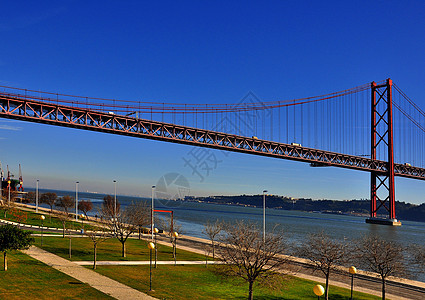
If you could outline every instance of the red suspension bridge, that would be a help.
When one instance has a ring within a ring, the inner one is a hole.
[[[396,85],[389,79],[325,95],[299,99],[262,102],[252,94],[235,104],[188,104],[130,101],[85,97],[51,93],[0,86],[0,117],[19,120],[136,137],[251,154],[306,162],[314,166],[332,166],[371,172],[371,197],[370,216],[372,220],[380,213],[386,213],[389,224],[396,224],[394,176],[425,180],[425,157],[424,153],[425,133],[425,113]]]

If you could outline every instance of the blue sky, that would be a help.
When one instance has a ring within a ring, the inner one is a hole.
[[[87,96],[165,102],[198,103],[236,103],[251,91],[264,101],[291,99],[323,94],[390,77],[424,110],[425,50],[425,3],[421,1],[180,1],[22,1],[2,1],[0,5],[0,85]],[[183,165],[191,147],[160,142],[0,119],[0,160],[18,174],[18,163],[23,166],[25,186],[35,186],[35,178],[40,179],[40,187],[73,190],[76,181],[80,181],[80,190],[113,193],[113,179],[118,181],[118,193],[149,196],[151,185],[165,174],[172,172],[180,173],[189,180],[192,195],[259,193],[266,188],[270,193],[299,197],[346,199],[369,197],[369,173],[332,168],[310,168],[307,164],[232,153],[227,156],[218,151],[213,152],[221,162],[203,181]],[[424,203],[425,182],[397,178],[396,189],[397,199],[415,203]]]

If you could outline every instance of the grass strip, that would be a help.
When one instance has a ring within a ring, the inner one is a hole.
[[[0,270],[0,298],[3,299],[114,299],[109,296],[91,287],[87,284],[83,283],[48,266],[40,262],[21,252],[10,252],[8,255],[8,271]]]

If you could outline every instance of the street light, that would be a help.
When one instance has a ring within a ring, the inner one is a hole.
[[[314,286],[313,291],[316,296],[318,296],[318,299],[320,300],[320,295],[321,297],[324,293],[324,289],[323,286],[318,284],[319,285]]]
[[[46,216],[42,215],[40,217],[42,221],[41,234],[41,247],[43,244],[43,238],[44,222],[45,217]]]
[[[39,186],[39,181],[37,178],[36,183],[36,213],[38,213],[38,202],[39,198],[38,200],[39,196],[38,190]]]
[[[117,194],[116,189],[116,185],[117,181],[115,180],[113,180],[114,186],[114,218],[116,218],[117,203],[117,199],[116,194]]]
[[[82,223],[81,233],[83,236],[84,232],[84,221],[85,215],[83,214],[81,214],[81,217],[80,215]]]
[[[267,190],[263,190],[263,242],[265,245],[265,232],[266,228],[265,217],[266,199],[266,194],[264,193],[267,193]]]
[[[151,236],[152,242],[154,239],[154,231],[153,233],[154,227],[154,195],[155,187],[157,186],[153,185],[152,188],[152,192],[151,209]]]
[[[76,194],[75,209],[75,216],[77,222],[78,220],[78,186],[79,182],[77,180],[76,185]]]
[[[155,245],[155,268],[157,268],[157,235],[159,231],[157,228],[154,228],[154,233],[155,239],[154,243]]]
[[[351,298],[349,299],[353,300],[353,286],[354,276],[357,272],[357,269],[353,266],[352,265],[349,269],[349,273],[351,274]]]
[[[176,245],[178,234],[178,233],[174,231],[173,233],[174,241],[174,254],[175,266],[176,264]]]
[[[11,189],[11,182],[12,181],[8,180],[8,204],[10,207],[10,203]]]
[[[148,247],[150,251],[150,282],[149,291],[152,291],[152,250],[155,249],[155,244],[151,242],[148,245]]]

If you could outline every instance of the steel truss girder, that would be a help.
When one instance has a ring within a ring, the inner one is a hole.
[[[74,128],[136,137],[217,149],[272,157],[312,163],[319,163],[324,166],[332,166],[371,172],[380,175],[386,175],[388,171],[388,163],[384,161],[321,150],[234,135],[219,132],[160,122],[134,118],[129,116],[114,115],[102,112],[83,109],[15,97],[0,94],[0,117]],[[395,175],[398,176],[425,180],[425,169],[410,166],[395,164]]]

